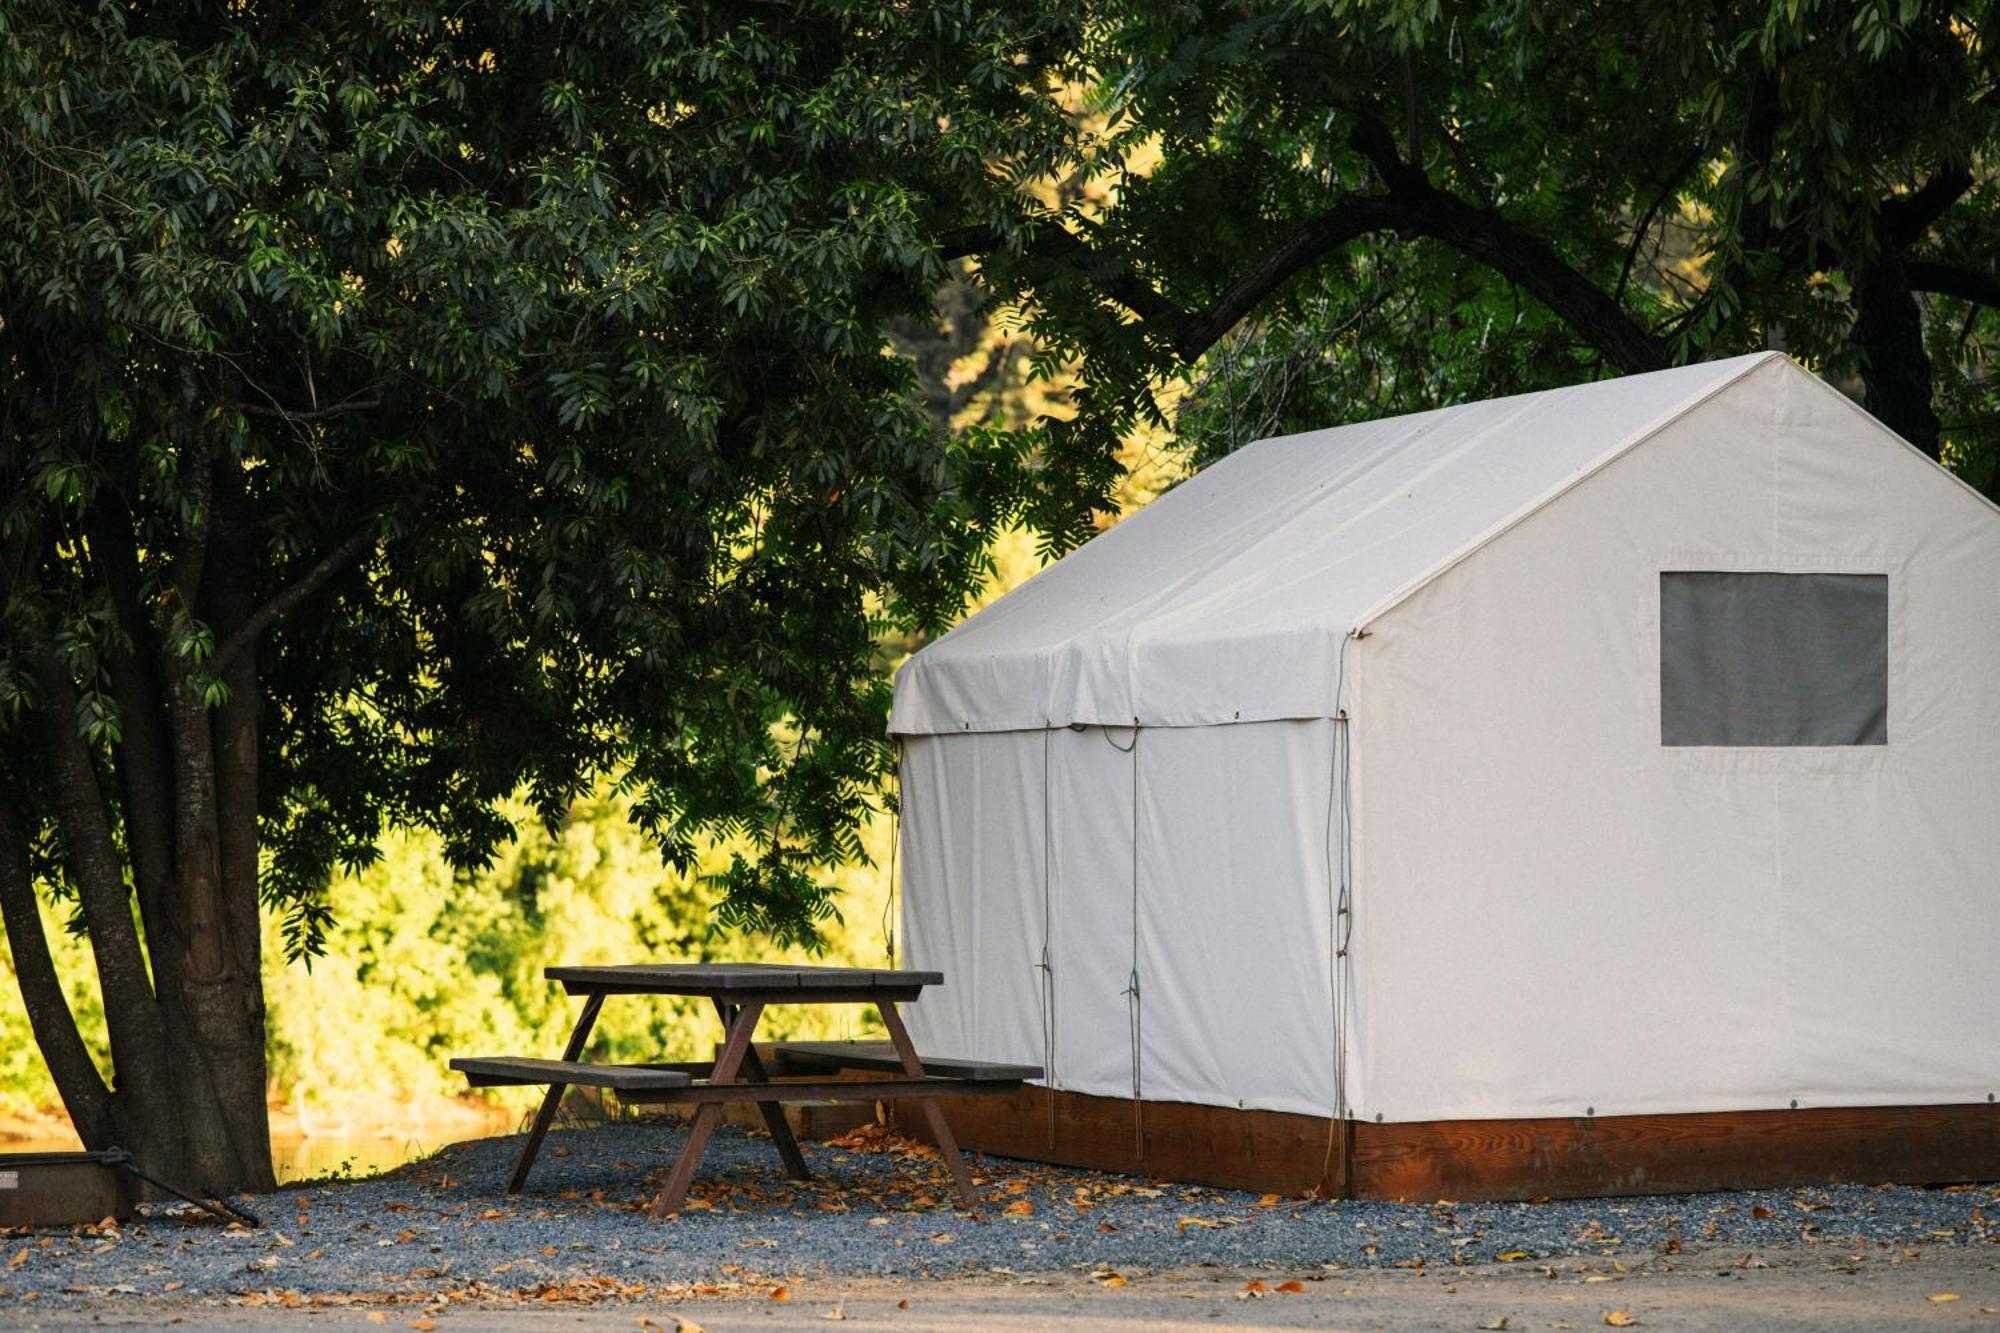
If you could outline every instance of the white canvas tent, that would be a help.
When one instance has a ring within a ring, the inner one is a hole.
[[[1994,830],[2000,795],[2000,522],[1989,504],[1783,355],[1765,354],[1264,441],[1219,461],[916,654],[897,677],[892,728],[902,745],[904,928],[911,965],[945,970],[948,984],[911,1011],[919,1046],[939,1053],[1045,1065],[1053,1087],[1085,1094],[1393,1122],[1988,1102],[2000,1086],[2000,883]]]

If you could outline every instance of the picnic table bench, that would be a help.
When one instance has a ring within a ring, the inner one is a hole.
[[[545,975],[585,1002],[561,1060],[516,1056],[458,1057],[450,1062],[475,1087],[546,1084],[547,1090],[506,1191],[520,1192],[569,1085],[605,1088],[629,1103],[690,1103],[696,1108],[682,1149],[650,1211],[655,1218],[680,1209],[725,1102],[755,1102],[791,1178],[803,1180],[811,1175],[781,1107],[785,1102],[914,1099],[923,1111],[960,1200],[969,1207],[976,1203],[971,1177],[936,1099],[1009,1092],[1044,1072],[1038,1067],[918,1056],[896,1006],[918,998],[923,988],[944,983],[939,972],[734,963],[549,967]],[[645,1064],[604,1064],[581,1059],[604,1000],[611,995],[692,995],[710,998],[724,1027],[724,1041],[713,1061]],[[752,1039],[765,1007],[771,1004],[865,1003],[877,1006],[890,1037],[885,1041],[778,1043],[768,1069]],[[886,1076],[858,1079],[837,1077],[848,1069]]]

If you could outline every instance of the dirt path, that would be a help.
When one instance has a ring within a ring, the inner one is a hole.
[[[856,1330],[970,1329],[1016,1332],[1044,1328],[1117,1331],[1239,1328],[1584,1330],[1617,1327],[1686,1330],[2000,1329],[2000,1252],[1955,1248],[1863,1258],[1812,1248],[1761,1251],[1747,1267],[1739,1250],[1693,1252],[1619,1276],[1589,1264],[1487,1265],[1426,1274],[1382,1269],[1296,1272],[1199,1270],[1129,1276],[1121,1286],[1081,1274],[997,1276],[946,1280],[879,1279],[797,1283],[779,1300],[765,1289],[668,1305],[656,1302],[441,1308],[418,1305],[298,1309],[99,1300],[40,1311],[30,1303],[0,1303],[0,1329],[110,1327],[173,1330],[283,1326],[406,1329],[663,1329],[824,1331],[830,1322]]]

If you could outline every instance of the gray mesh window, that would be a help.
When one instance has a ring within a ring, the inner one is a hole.
[[[1887,740],[1888,577],[1860,574],[1684,571],[1661,573],[1661,736],[1663,746],[1755,747],[1884,745]]]

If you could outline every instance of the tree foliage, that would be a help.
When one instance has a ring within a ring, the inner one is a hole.
[[[994,289],[1028,306],[1042,347],[1083,364],[1082,414],[1053,444],[1041,518],[1052,530],[1081,538],[1124,424],[1160,414],[1159,387],[1192,380],[1177,424],[1206,457],[1261,435],[1781,345],[1852,391],[1909,440],[1992,485],[1993,393],[1996,191],[1986,167],[1995,135],[1996,18],[1991,6],[1895,0],[1771,0],[1699,6],[1672,0],[1579,4],[1521,0],[1259,0],[1229,7],[1120,0],[1096,6],[1072,76],[1087,83],[1110,126],[1100,142],[1078,145],[1099,172],[1119,173],[1135,151],[1158,152],[1157,168],[1123,178],[1109,208],[1058,201],[1005,236],[962,237]]]
[[[926,304],[943,271],[936,235],[1009,217],[1013,174],[1058,171],[1069,136],[1032,75],[1075,44],[1066,23],[969,4],[674,5],[659,3],[83,4],[30,0],[0,14],[0,376],[0,537],[1,901],[42,1047],[87,1142],[116,1135],[218,1188],[263,1181],[258,898],[287,914],[293,951],[310,954],[327,922],[320,894],[331,868],[369,863],[385,823],[436,829],[454,863],[477,865],[511,832],[495,803],[520,789],[551,823],[602,774],[620,780],[637,819],[682,868],[715,833],[746,849],[720,876],[723,919],[805,942],[831,909],[820,868],[850,857],[887,754],[873,644],[883,623],[937,624],[960,605],[1016,479],[1015,453],[938,429],[911,403],[909,365],[883,353],[883,324]],[[32,939],[31,879],[60,885],[87,924],[107,1011],[116,1093],[93,1069]]]

